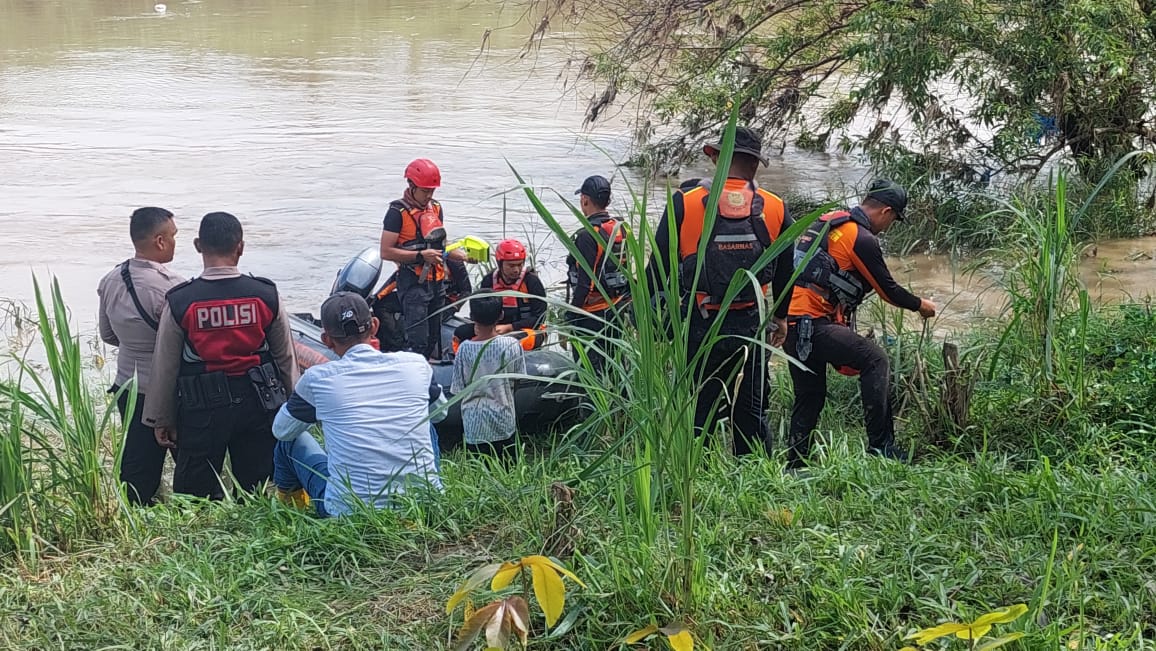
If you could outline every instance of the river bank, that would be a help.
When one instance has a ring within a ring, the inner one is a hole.
[[[998,631],[1029,634],[1015,649],[1150,650],[1156,637],[1152,556],[1156,487],[1151,474],[1128,468],[969,455],[900,469],[863,457],[857,432],[833,432],[830,458],[805,480],[783,475],[777,463],[710,457],[700,477],[704,586],[692,625],[701,647],[719,651],[778,648],[879,650],[900,648],[907,633],[946,619],[965,621],[996,606],[1028,602],[1031,615]],[[126,519],[102,539],[0,574],[0,645],[13,648],[447,649],[461,619],[445,615],[445,602],[468,573],[483,564],[548,550],[554,527],[550,483],[582,471],[582,459],[543,452],[509,469],[457,454],[444,460],[447,494],[433,503],[411,505],[401,513],[322,522],[267,502],[156,509]],[[566,633],[547,641],[540,616],[532,619],[532,649],[596,650],[615,648],[633,630],[675,618],[681,608],[642,564],[638,539],[617,528],[612,496],[592,484],[578,490],[571,521],[579,554],[563,560],[589,588],[570,587],[565,610],[578,614]]]
[[[1089,651],[1156,648],[1156,313],[1147,297],[1154,276],[1154,239],[1099,241],[1090,248],[1058,218],[1063,191],[998,218],[1004,234],[986,257],[924,256],[925,245],[892,262],[898,279],[946,308],[927,328],[874,300],[860,312],[860,330],[873,332],[890,357],[900,444],[915,455],[910,465],[866,457],[857,381],[832,372],[813,466],[805,473],[784,473],[783,440],[794,396],[783,359],[774,364],[768,419],[775,439],[769,453],[736,460],[720,441],[696,439],[690,411],[696,392],[682,343],[659,334],[685,323],[656,303],[638,301],[635,329],[610,342],[619,360],[604,376],[582,365],[569,380],[592,398],[592,414],[505,466],[457,450],[443,457],[444,494],[407,496],[398,509],[326,521],[265,496],[207,504],[180,498],[144,511],[127,507],[115,480],[121,428],[106,388],[108,351],[95,342],[95,281],[127,254],[125,217],[137,204],[158,203],[178,211],[178,271],[190,276],[200,268],[190,244],[198,215],[221,207],[238,213],[248,230],[244,269],[275,279],[293,309],[316,310],[340,264],[379,237],[381,211],[417,147],[443,165],[449,221],[488,239],[518,234],[540,251],[547,281],[559,279],[560,241],[573,222],[562,201],[588,173],[605,173],[629,146],[626,129],[584,132],[577,99],[558,102],[562,55],[546,43],[529,58],[532,74],[516,66],[529,27],[485,31],[511,17],[496,4],[470,3],[452,9],[428,0],[304,3],[283,0],[174,2],[162,15],[128,0],[34,3],[0,0],[0,238],[9,254],[0,261],[5,297],[21,306],[0,330],[46,350],[44,357],[0,369],[0,648],[454,649],[463,610],[446,615],[446,600],[480,565],[538,554],[557,556],[587,587],[568,582],[563,618],[549,631],[532,596],[531,650],[616,649],[632,630],[675,622],[688,628],[699,648],[880,650],[902,648],[911,632],[1023,602],[1028,613],[991,634],[1025,634],[1006,648]],[[842,197],[861,173],[849,159],[787,151],[762,178],[768,186]],[[31,271],[60,275],[63,295],[32,314]],[[505,159],[538,188],[550,215],[529,210]],[[482,586],[467,607],[477,609],[495,595]],[[630,241],[637,267],[645,245]],[[952,637],[941,648],[969,646]]]
[[[736,459],[713,445],[704,453],[676,412],[685,411],[684,390],[659,370],[678,358],[674,348],[636,335],[614,344],[629,362],[604,379],[583,366],[576,381],[597,397],[595,415],[551,441],[540,441],[509,467],[458,451],[444,457],[445,494],[407,497],[400,510],[323,521],[266,497],[207,505],[180,498],[144,512],[127,508],[115,494],[116,421],[106,397],[78,371],[86,362],[74,343],[68,368],[50,368],[70,397],[55,404],[53,382],[45,385],[41,409],[15,409],[13,384],[0,384],[0,468],[7,479],[14,467],[34,469],[0,516],[7,528],[0,580],[0,641],[21,647],[312,648],[449,649],[461,621],[446,616],[443,603],[478,565],[540,553],[558,556],[588,587],[569,589],[567,617],[552,637],[535,615],[532,649],[611,649],[636,628],[677,620],[708,648],[886,649],[900,646],[905,635],[945,620],[964,621],[1001,606],[1025,603],[1031,615],[999,630],[1026,634],[1018,649],[1152,649],[1156,638],[1156,556],[1156,486],[1150,471],[1156,406],[1156,313],[1145,303],[1104,309],[1070,301],[1079,288],[1066,285],[1054,304],[1017,301],[1010,318],[964,336],[959,370],[946,369],[938,356],[939,337],[908,329],[887,312],[866,311],[860,326],[877,330],[893,364],[902,445],[917,454],[911,466],[864,456],[856,381],[832,374],[815,463],[806,474],[784,473],[781,435],[770,456]],[[784,432],[792,398],[785,368],[776,367],[768,416],[773,432]],[[962,414],[943,409],[947,389],[962,379],[967,399]],[[639,306],[641,324],[661,318]],[[1054,327],[1036,328],[1054,310]],[[75,342],[72,332],[61,332],[59,342]]]

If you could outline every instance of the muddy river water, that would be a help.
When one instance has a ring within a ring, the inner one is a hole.
[[[30,303],[33,274],[57,274],[80,326],[92,328],[98,277],[130,254],[126,217],[137,205],[161,205],[175,211],[181,231],[175,269],[189,276],[200,268],[191,242],[200,214],[221,209],[239,215],[246,229],[245,270],[275,279],[293,309],[316,309],[340,264],[366,246],[376,246],[385,207],[403,190],[402,169],[412,157],[432,157],[443,169],[442,199],[451,235],[475,234],[495,242],[504,234],[526,238],[539,248],[539,264],[548,282],[561,280],[560,249],[520,195],[501,195],[515,185],[511,164],[544,192],[550,207],[566,214],[556,191],[568,197],[588,174],[618,175],[615,187],[642,181],[612,164],[627,157],[630,130],[624,119],[612,118],[591,131],[582,128],[586,93],[565,93],[567,49],[561,41],[582,35],[556,34],[528,56],[519,56],[531,29],[511,3],[453,0],[173,0],[155,8],[153,0],[0,0],[0,297]],[[914,256],[895,261],[897,275],[917,291],[947,303],[946,323],[962,324],[977,309],[990,313],[998,307],[998,297],[979,291],[985,282],[960,275],[961,264],[944,257]],[[1109,299],[1146,295],[1156,274],[1156,239],[1102,243],[1083,269],[1095,295]],[[775,157],[760,181],[768,187],[811,191],[838,190],[861,181],[863,172],[852,159],[788,153]]]

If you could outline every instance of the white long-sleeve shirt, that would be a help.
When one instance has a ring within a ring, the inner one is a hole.
[[[409,352],[382,353],[364,343],[347,350],[342,358],[307,369],[298,381],[294,392],[277,413],[273,426],[274,435],[280,440],[294,440],[313,423],[320,422],[324,433],[329,475],[325,496],[325,510],[333,515],[348,514],[355,499],[378,508],[388,506],[391,495],[404,492],[408,484],[416,480],[441,487],[430,429],[431,411],[436,411],[440,395],[433,396],[432,368],[422,356]]]

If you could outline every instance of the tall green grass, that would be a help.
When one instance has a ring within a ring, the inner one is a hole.
[[[708,575],[689,621],[703,645],[721,651],[771,648],[864,651],[898,650],[906,633],[949,619],[966,620],[997,606],[1026,602],[1032,613],[1011,627],[1029,636],[1009,649],[1142,650],[1156,646],[1156,595],[1146,585],[1156,573],[1156,484],[1140,465],[1106,469],[990,455],[900,467],[854,452],[839,431],[830,458],[807,478],[784,476],[777,464],[754,458],[737,465],[721,455],[707,455],[697,481],[699,536]],[[445,493],[439,499],[398,513],[383,511],[323,522],[261,500],[151,509],[138,532],[128,530],[71,558],[54,559],[36,576],[0,573],[0,648],[106,648],[449,649],[456,627],[444,616],[444,603],[467,573],[481,564],[546,548],[552,531],[550,483],[582,472],[583,456],[536,454],[509,466],[455,452],[444,459]],[[575,553],[567,562],[590,588],[567,596],[567,610],[580,613],[568,635],[531,644],[542,651],[615,650],[623,636],[654,618],[666,619],[663,603],[673,598],[641,573],[637,540],[615,522],[614,505],[591,487],[582,487],[574,501]]]
[[[604,443],[603,449],[578,475],[579,481],[602,486],[614,503],[618,527],[638,547],[637,564],[623,572],[642,572],[647,582],[659,585],[676,596],[680,608],[688,608],[703,594],[706,560],[699,539],[699,478],[715,432],[698,433],[694,426],[695,401],[702,382],[698,368],[722,338],[719,318],[713,323],[694,357],[688,349],[693,301],[679,300],[688,290],[680,276],[677,247],[672,245],[666,269],[645,273],[656,238],[655,226],[648,219],[647,188],[637,191],[627,183],[630,196],[627,216],[618,218],[630,224],[626,245],[630,296],[629,316],[613,320],[614,331],[597,337],[564,326],[558,327],[579,351],[580,363],[572,384],[590,396],[594,414],[582,427],[589,437]],[[748,273],[735,275],[722,301],[724,310],[747,284],[757,285],[756,273],[768,265],[800,235],[816,216],[817,212],[786,230]],[[708,203],[703,232],[712,232],[719,198],[733,155],[737,110],[727,125]],[[578,251],[561,220],[547,209],[539,195],[513,170],[536,213],[591,277],[597,277]],[[764,365],[779,351],[771,348],[761,336],[746,338]],[[593,346],[609,352],[610,360],[603,373],[596,373],[587,353]],[[604,238],[564,196],[559,195],[578,222],[606,248]],[[699,242],[698,261],[687,286],[698,285],[706,238]],[[781,295],[759,304],[764,325],[768,322]],[[673,218],[667,220],[669,242],[678,241]],[[668,187],[665,211],[670,215],[672,195]],[[559,309],[574,311],[567,304]],[[623,454],[627,465],[619,465]]]
[[[464,573],[483,562],[549,550],[557,539],[549,486],[560,479],[579,485],[567,536],[574,568],[590,587],[567,606],[578,614],[572,632],[534,643],[541,649],[613,649],[626,633],[650,621],[683,618],[710,648],[892,649],[909,631],[1022,600],[1033,614],[1013,626],[1029,636],[1009,649],[1156,649],[1156,559],[1156,489],[1151,472],[1151,387],[1156,385],[1152,309],[1091,310],[1082,340],[1060,332],[1055,340],[1055,382],[1065,382],[1064,356],[1089,350],[1084,366],[1091,405],[1135,405],[1111,448],[1091,444],[1064,461],[1041,458],[1025,445],[1013,457],[961,444],[956,456],[933,456],[910,468],[864,457],[857,451],[861,414],[850,398],[827,414],[826,461],[805,478],[782,475],[780,464],[757,455],[738,463],[694,434],[692,409],[698,382],[684,344],[687,313],[677,301],[661,301],[636,277],[635,322],[611,341],[614,360],[604,376],[582,363],[567,383],[592,395],[596,411],[575,435],[507,466],[459,453],[445,459],[445,494],[403,500],[404,511],[363,512],[341,520],[320,521],[262,500],[158,507],[124,528],[113,480],[120,436],[106,398],[83,377],[84,358],[56,282],[48,304],[37,295],[38,327],[46,346],[47,376],[20,360],[18,377],[0,384],[0,520],[4,549],[43,564],[41,573],[0,571],[0,648],[448,648],[443,604]],[[1041,387],[1014,374],[1006,385],[980,387],[981,434],[1009,426],[1021,412],[1002,408],[1001,398],[1036,411]],[[930,342],[927,333],[911,332],[897,319],[886,330],[901,374]],[[654,241],[643,200],[635,199],[630,264],[642,265]],[[1004,344],[1007,365],[1032,360]],[[1078,303],[1065,303],[1058,324],[1070,324]],[[678,296],[678,278],[662,278],[659,286]],[[789,404],[780,370],[777,409]],[[569,330],[579,345],[604,344]],[[1040,365],[1039,341],[1023,338]],[[42,554],[54,547],[77,555]],[[832,383],[836,393],[854,383]]]
[[[999,285],[1006,293],[1005,316],[1008,326],[993,349],[988,370],[989,379],[998,373],[1001,365],[1018,368],[1039,387],[1042,399],[1056,403],[1060,411],[1084,411],[1088,385],[1085,362],[1092,301],[1078,274],[1079,262],[1087,246],[1083,224],[1091,219],[1091,212],[1096,209],[1098,196],[1139,153],[1120,158],[1081,203],[1074,207],[1068,191],[1068,174],[1061,168],[1050,180],[1051,195],[1025,191],[1004,202],[1002,208],[988,217],[1008,222],[1008,235],[1002,245],[987,258],[1005,266]]]
[[[35,554],[34,533],[37,528],[34,518],[36,513],[28,505],[33,486],[31,461],[26,454],[26,429],[21,406],[13,398],[10,392],[11,386],[4,386],[6,405],[0,415],[4,426],[0,433],[0,530],[5,534],[0,543],[0,551],[15,549]]]
[[[52,547],[74,538],[91,536],[110,520],[120,504],[114,460],[119,459],[124,429],[113,417],[115,410],[102,391],[92,386],[79,337],[73,332],[67,307],[55,277],[47,301],[38,279],[34,278],[37,330],[48,372],[44,375],[24,356],[15,357],[16,376],[0,382],[0,391],[3,440],[0,445],[0,524],[9,551],[19,550],[31,558],[44,547]],[[135,388],[131,386],[121,389],[129,392],[129,410],[135,403]]]

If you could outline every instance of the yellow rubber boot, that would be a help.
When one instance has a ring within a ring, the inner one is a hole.
[[[300,509],[306,509],[310,504],[310,498],[303,488],[295,489],[297,490],[288,491],[278,488],[276,493],[278,501],[293,508]]]

